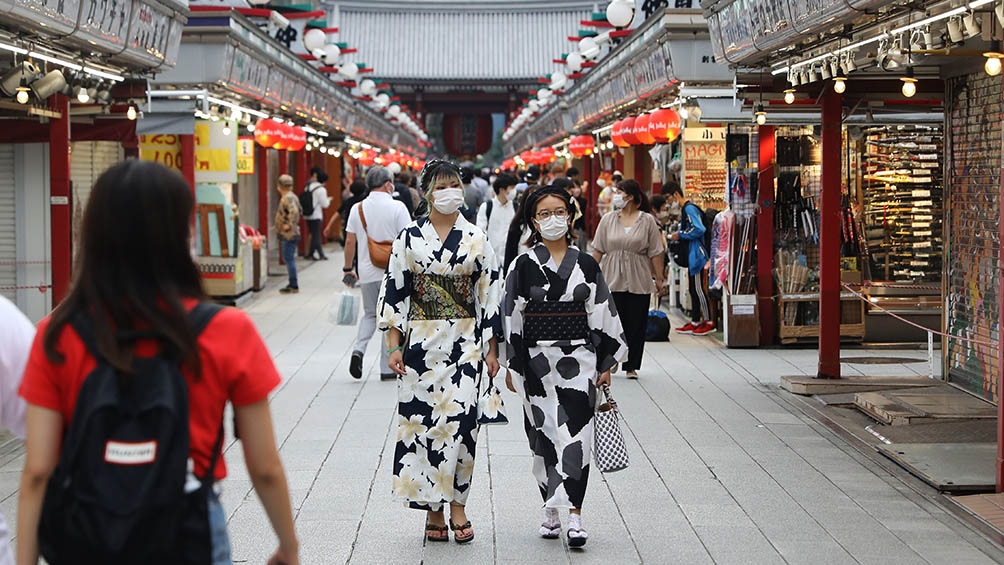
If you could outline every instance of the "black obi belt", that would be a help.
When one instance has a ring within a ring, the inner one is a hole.
[[[471,275],[440,275],[420,273],[414,275],[409,320],[438,320],[471,318],[475,317],[475,277]]]
[[[523,339],[529,344],[533,344],[543,341],[567,341],[588,339],[590,334],[588,318],[584,301],[528,301],[523,314],[524,320]]]

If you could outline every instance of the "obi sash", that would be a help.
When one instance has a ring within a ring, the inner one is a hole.
[[[590,335],[589,322],[585,302],[581,301],[531,301],[526,303],[523,315],[523,339],[528,344],[535,344],[542,341],[568,341],[588,339]]]
[[[438,320],[471,318],[475,317],[476,276],[470,275],[443,275],[416,273],[414,276],[411,297],[411,304],[408,320]]]

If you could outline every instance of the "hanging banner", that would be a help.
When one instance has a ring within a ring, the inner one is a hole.
[[[238,167],[237,137],[234,132],[237,127],[234,123],[223,121],[210,121],[202,120],[195,123],[195,179],[197,183],[237,183]],[[223,133],[226,127],[230,133]]]
[[[237,170],[239,175],[251,175],[255,173],[254,138],[250,136],[243,136],[238,139],[237,154]]]
[[[176,170],[180,172],[182,158],[181,149],[180,136],[176,135],[152,134],[152,135],[139,135],[139,159],[145,161],[156,162]]]

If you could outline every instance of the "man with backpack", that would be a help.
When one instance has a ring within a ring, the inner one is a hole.
[[[518,180],[512,175],[502,173],[496,179],[493,185],[495,196],[482,204],[478,211],[477,220],[477,226],[485,232],[497,258],[503,258],[510,225],[515,215],[515,206],[514,202],[515,190]]]
[[[304,257],[314,260],[327,260],[322,244],[321,226],[323,219],[323,210],[329,206],[331,201],[323,184],[328,180],[328,175],[318,166],[314,166],[311,170],[311,177],[299,198],[303,212],[303,216],[306,221],[310,235],[310,241],[308,249]],[[314,257],[315,250],[318,255]]]
[[[677,333],[701,336],[710,334],[715,328],[714,323],[709,320],[710,316],[707,296],[703,288],[702,273],[708,260],[708,253],[704,244],[706,228],[704,222],[704,213],[697,205],[684,197],[682,189],[678,184],[674,184],[669,190],[664,192],[666,196],[673,199],[681,209],[681,221],[679,230],[669,235],[670,241],[680,241],[684,243],[684,247],[677,256],[678,265],[687,267],[689,288],[692,303],[691,314],[691,321],[681,327],[674,329]]]
[[[391,196],[395,191],[394,177],[390,170],[381,166],[373,166],[364,178],[369,194],[364,200],[353,206],[349,212],[346,236],[344,276],[346,281],[360,286],[362,291],[363,313],[359,323],[357,339],[350,362],[350,374],[357,379],[362,377],[363,356],[377,326],[377,304],[392,245],[397,236],[410,222],[411,218],[405,205]],[[388,371],[388,355],[386,347],[381,346],[381,368]],[[381,380],[396,380],[396,375],[391,372],[381,372]],[[358,276],[352,264],[358,256]]]

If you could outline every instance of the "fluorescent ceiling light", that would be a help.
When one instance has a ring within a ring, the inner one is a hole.
[[[896,35],[903,32],[948,18],[955,15],[965,13],[968,9],[964,6],[959,7],[944,13],[924,19],[914,23],[894,29],[889,33],[892,35]],[[971,4],[978,4],[978,2],[974,2]]]
[[[46,55],[35,51],[30,51],[28,56],[59,65],[77,71],[82,70],[81,66],[74,63]]]
[[[697,87],[683,86],[679,92],[679,96],[688,98],[693,97],[716,98],[725,98],[734,97],[736,93],[735,88],[731,87]]]
[[[210,103],[225,106],[235,110],[238,110],[247,114],[261,118],[268,118],[268,114],[255,110],[215,97],[206,95],[205,98]]]
[[[87,73],[98,77],[103,78],[117,82],[121,82],[126,79],[122,76],[109,73],[95,69],[90,67],[84,66],[83,71]]]

